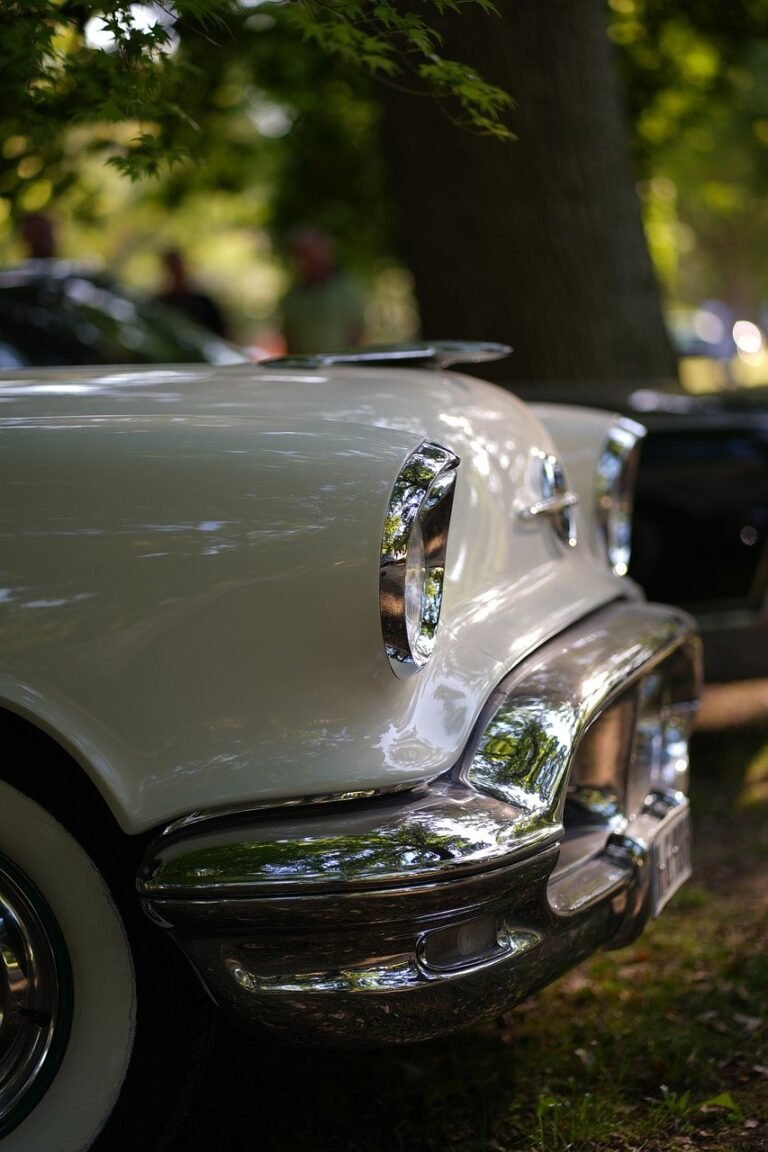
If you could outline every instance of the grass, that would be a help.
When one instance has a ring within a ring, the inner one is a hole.
[[[768,752],[765,734],[703,737],[694,749],[695,876],[636,944],[615,953],[602,953],[506,1016],[451,1038],[411,1048],[364,1053],[324,1053],[267,1049],[227,1030],[221,1033],[209,1077],[190,1122],[173,1152],[208,1152],[235,1146],[242,1152],[542,1152],[570,1149],[619,1152],[764,1151],[768,1146]]]

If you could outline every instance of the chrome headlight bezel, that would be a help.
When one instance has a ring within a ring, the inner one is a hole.
[[[612,424],[597,463],[596,476],[596,519],[599,540],[607,562],[614,575],[625,576],[628,572],[631,553],[632,520],[635,484],[642,442],[647,429],[630,419],[621,417]]]
[[[418,671],[427,663],[434,649],[442,606],[447,542],[459,457],[437,443],[425,440],[409,456],[398,473],[388,506],[381,546],[379,600],[383,639],[390,665],[397,675],[403,677]]]

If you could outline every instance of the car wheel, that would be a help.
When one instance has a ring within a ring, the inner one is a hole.
[[[57,1152],[155,1151],[168,1145],[201,1066],[210,1017],[199,986],[181,955],[161,931],[145,921],[131,888],[135,870],[119,868],[120,840],[112,828],[110,853],[85,845],[35,799],[0,780],[0,1147],[3,1152],[37,1152],[55,1145]],[[125,881],[109,882],[110,871]]]

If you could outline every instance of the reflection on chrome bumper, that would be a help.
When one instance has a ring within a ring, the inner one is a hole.
[[[244,1022],[265,1025],[291,1041],[394,1042],[430,1037],[508,1007],[599,948],[627,943],[688,876],[687,731],[698,694],[699,651],[689,618],[675,610],[624,602],[602,610],[539,650],[501,684],[481,716],[465,754],[452,772],[412,793],[304,810],[233,814],[174,827],[152,844],[138,881],[147,912],[171,931],[219,1003]]]

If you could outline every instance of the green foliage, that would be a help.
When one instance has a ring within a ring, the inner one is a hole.
[[[329,0],[325,3],[303,0],[288,7],[288,16],[302,37],[328,54],[337,56],[348,64],[361,65],[372,76],[382,81],[410,85],[414,93],[432,92],[442,103],[447,113],[462,126],[502,139],[510,139],[512,134],[502,118],[513,103],[510,94],[486,81],[470,66],[442,57],[442,37],[419,12],[401,10],[403,6],[381,0],[370,5],[362,5],[356,0]],[[458,0],[428,0],[424,7],[434,9],[437,16],[461,9]],[[498,15],[496,8],[489,0],[470,0],[488,14]]]
[[[351,107],[362,91],[364,78],[404,84],[440,100],[447,113],[466,127],[501,138],[510,135],[502,120],[511,98],[464,65],[442,58],[440,37],[427,18],[458,7],[458,0],[427,0],[423,16],[386,0],[366,5],[354,0],[293,0],[244,6],[236,0],[170,0],[141,5],[129,0],[0,0],[0,33],[4,57],[0,80],[0,193],[22,210],[36,210],[73,181],[84,137],[72,148],[71,129],[88,124],[92,129],[85,145],[131,179],[156,175],[184,158],[209,159],[212,144],[215,167],[225,179],[226,164],[216,165],[218,133],[250,148],[255,133],[247,131],[254,98],[272,86],[293,107],[295,120],[305,114],[308,102],[318,111],[317,91],[301,87],[315,75],[327,88],[332,68],[347,91],[348,116],[342,115],[342,127],[361,114]],[[229,83],[243,94],[230,103],[221,88]],[[274,30],[278,43],[264,50],[262,32]],[[462,0],[478,5],[491,16],[496,12],[489,0]],[[287,66],[279,79],[273,65],[278,58]],[[345,100],[338,90],[332,103],[337,112]]]
[[[738,104],[740,79],[746,57],[754,46],[768,37],[768,0],[756,0],[740,5],[726,5],[712,0],[609,0],[610,13],[609,34],[618,46],[625,79],[635,151],[640,166],[649,172],[657,149],[679,137],[709,115],[712,100],[726,100]]]
[[[609,32],[619,49],[627,93],[636,166],[645,183],[646,225],[655,262],[670,295],[691,304],[714,295],[727,299],[744,314],[758,314],[761,299],[768,297],[768,93],[768,0],[729,5],[712,0],[611,0]]]
[[[178,120],[168,138],[175,148],[203,158],[205,163],[176,165],[157,183],[147,185],[144,195],[175,211],[183,203],[211,192],[230,194],[240,213],[251,211],[250,227],[267,227],[278,240],[297,224],[312,223],[338,238],[344,263],[367,268],[387,249],[390,224],[382,157],[377,145],[378,107],[364,71],[299,42],[286,5],[263,5],[253,15],[234,18],[214,53],[205,31],[195,26],[182,29],[184,61],[198,79],[178,94],[189,120]]]
[[[169,76],[176,66],[169,55],[172,22],[170,10],[158,4],[156,20],[140,21],[130,0],[103,0],[99,3],[83,3],[70,0],[6,0],[0,8],[0,35],[4,50],[4,66],[0,75],[0,106],[3,110],[3,137],[15,132],[24,135],[46,161],[55,151],[65,127],[85,121],[112,124],[148,121],[160,125],[175,118],[180,112],[168,99]],[[123,152],[123,165],[133,176],[156,168],[159,132],[140,131]],[[180,0],[174,5],[179,16],[213,24],[222,20],[221,11],[233,7],[229,0],[220,5],[208,0]],[[103,37],[111,39],[110,48],[91,46],[85,33],[90,18],[99,18]]]
[[[391,0],[266,0],[259,4],[237,0],[163,0],[149,8],[152,19],[140,18],[135,0],[0,0],[0,234],[10,235],[8,215],[39,210],[59,200],[66,218],[104,215],[105,163],[136,182],[135,200],[162,217],[212,196],[228,198],[240,227],[268,230],[278,240],[298,223],[312,222],[338,238],[343,262],[366,272],[394,250],[391,205],[379,139],[378,85],[393,85],[433,101],[462,129],[508,140],[511,97],[468,66],[446,57],[440,34],[440,17],[474,3],[503,34],[501,19],[491,0],[425,0],[417,6]],[[671,299],[692,304],[714,295],[730,298],[748,316],[768,297],[768,0],[727,5],[718,0],[609,0],[608,32],[615,41],[626,83],[632,145],[644,201],[646,228],[658,271]]]

